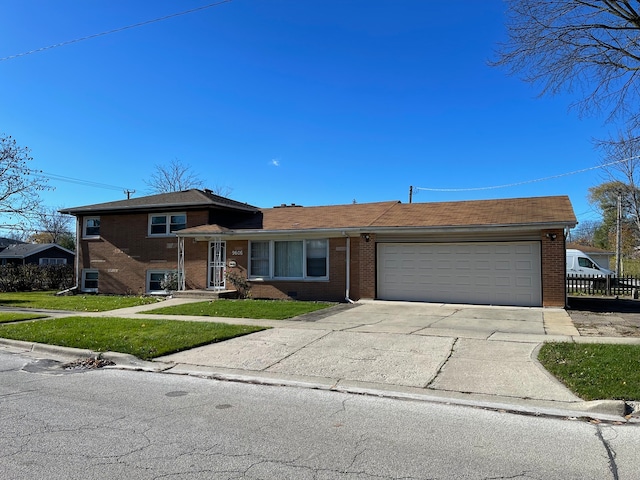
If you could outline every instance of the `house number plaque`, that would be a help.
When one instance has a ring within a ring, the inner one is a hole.
[[[242,256],[243,254],[243,250],[241,249],[237,249],[239,250],[232,250],[232,255],[235,256]]]

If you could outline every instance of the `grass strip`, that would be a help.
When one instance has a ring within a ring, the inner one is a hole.
[[[55,292],[49,291],[47,292],[6,292],[0,293],[0,305],[5,306],[25,308],[36,308],[54,310],[61,310],[91,312],[98,312],[149,304],[158,302],[159,300],[153,297],[104,295],[87,295],[83,294],[73,295],[55,295]]]
[[[62,318],[12,324],[0,324],[0,337],[18,340],[77,348],[88,349],[99,352],[110,351],[131,354],[146,360],[207,344],[226,340],[262,330],[264,327],[241,325],[232,325],[209,322],[195,322],[147,319],[143,320],[111,317],[67,317]]]
[[[142,313],[149,314],[178,315],[208,316],[217,317],[263,319],[281,320],[294,317],[333,306],[333,303],[274,300],[239,300],[219,299],[219,300],[190,303],[169,307],[162,307]]]
[[[36,314],[23,313],[5,312],[0,312],[0,323],[19,321],[39,319],[40,318],[46,318],[46,315]]]
[[[538,358],[544,367],[555,376],[577,395],[585,400],[608,399],[633,401],[640,400],[640,345],[604,344],[546,343],[541,347]]]

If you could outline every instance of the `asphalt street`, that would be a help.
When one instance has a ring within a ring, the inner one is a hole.
[[[353,305],[339,305],[327,310],[284,321],[182,316],[166,316],[176,320],[209,321],[263,325],[270,329],[218,343],[211,344],[144,362],[129,356],[106,352],[100,355],[116,362],[118,368],[143,369],[148,371],[274,385],[303,386],[307,388],[483,407],[529,414],[568,417],[586,416],[607,421],[639,421],[636,403],[609,400],[586,402],[577,397],[542,367],[537,360],[537,349],[546,341],[640,343],[640,338],[602,337],[581,336],[564,309],[507,307],[374,301],[363,301]],[[94,357],[98,353],[0,339],[0,344],[15,351],[48,358]],[[144,312],[157,306],[153,305],[86,314],[150,319],[159,317]],[[176,298],[164,301],[165,306],[194,300]],[[56,317],[69,312],[53,312]]]
[[[40,478],[53,480],[130,479],[272,479],[468,479],[511,478],[534,479],[635,479],[640,468],[640,456],[636,455],[640,437],[638,425],[519,415],[491,410],[294,387],[270,386],[212,380],[189,376],[112,369],[66,372],[20,353],[0,352],[0,470],[4,479],[21,480]]]

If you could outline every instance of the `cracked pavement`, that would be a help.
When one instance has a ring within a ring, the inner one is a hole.
[[[0,412],[0,469],[4,477],[17,480],[38,478],[57,479],[274,479],[465,479],[523,478],[528,479],[612,479],[633,478],[640,469],[640,459],[636,453],[640,432],[636,425],[616,425],[514,415],[480,409],[287,387],[272,387],[183,376],[109,369],[87,370],[59,376],[48,370],[25,369],[34,359],[0,351]]]
[[[581,401],[543,369],[535,358],[536,348],[545,337],[545,310],[540,308],[519,308],[468,306],[375,301],[337,309],[332,315],[325,311],[319,316],[310,315],[299,321],[281,322],[276,328],[162,357],[158,361],[177,365],[182,372],[193,366],[209,367],[229,372],[287,376],[291,378],[324,382],[336,387],[353,385],[384,388],[417,389],[433,394],[456,393],[481,395],[488,399],[525,399],[572,404]]]

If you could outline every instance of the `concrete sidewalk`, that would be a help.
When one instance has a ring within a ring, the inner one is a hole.
[[[543,369],[536,359],[538,349],[544,341],[611,342],[640,343],[640,339],[580,337],[566,311],[559,309],[500,307],[373,301],[362,301],[355,305],[342,305],[287,321],[277,321],[178,316],[166,316],[172,319],[237,323],[268,326],[273,328],[230,340],[158,358],[153,362],[146,362],[120,355],[113,356],[120,367],[143,369],[211,378],[277,385],[290,385],[339,391],[443,402],[545,415],[586,416],[609,420],[624,420],[626,404],[619,401],[583,402]],[[158,304],[106,312],[97,315],[149,319],[143,312]],[[191,300],[173,299],[162,303],[166,306]]]

